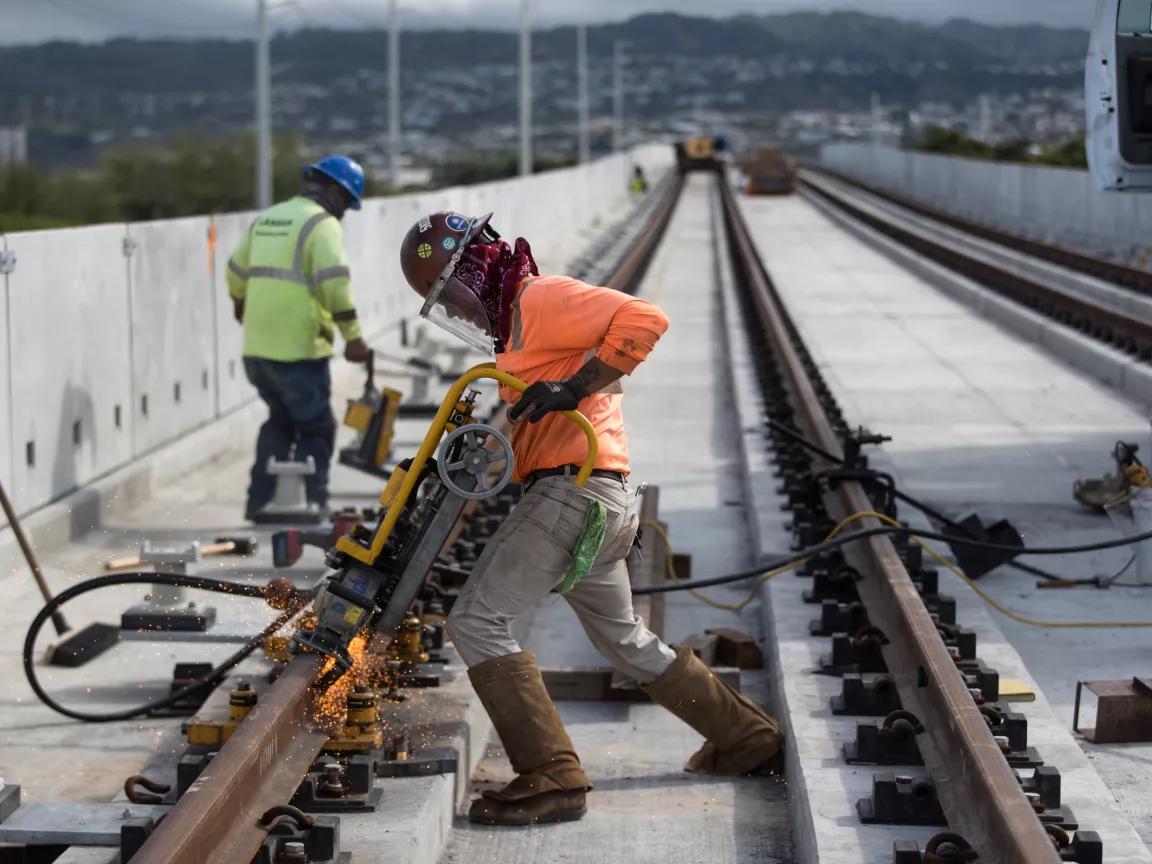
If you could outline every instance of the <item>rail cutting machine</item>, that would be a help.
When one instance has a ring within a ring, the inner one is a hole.
[[[487,363],[466,372],[449,389],[415,457],[401,462],[393,471],[380,498],[382,514],[376,525],[360,525],[340,538],[328,552],[326,562],[333,572],[319,590],[313,605],[313,625],[300,628],[292,637],[297,650],[320,653],[336,659],[333,671],[341,673],[352,665],[348,646],[365,628],[391,636],[398,628],[412,604],[418,599],[425,577],[467,503],[499,493],[513,477],[514,457],[511,443],[499,429],[472,419],[477,392],[468,390],[470,383],[487,378],[523,393],[527,384]],[[594,468],[597,455],[596,435],[589,421],[577,411],[567,411],[564,416],[582,428],[590,448],[575,482],[583,486]]]

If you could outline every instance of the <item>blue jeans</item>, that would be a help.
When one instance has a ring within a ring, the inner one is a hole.
[[[251,513],[270,503],[275,491],[275,478],[268,474],[267,466],[270,456],[282,461],[292,458],[303,461],[312,456],[317,472],[306,479],[307,499],[323,508],[327,507],[329,469],[334,447],[336,423],[330,407],[331,385],[328,358],[290,362],[283,362],[254,357],[243,357],[247,377],[269,409],[269,416],[259,431],[256,444],[256,457],[247,494],[246,512]]]

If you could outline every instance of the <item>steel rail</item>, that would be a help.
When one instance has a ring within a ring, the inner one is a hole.
[[[308,722],[313,699],[309,688],[326,659],[315,654],[297,655],[200,776],[133,857],[132,864],[245,864],[253,859],[267,835],[267,828],[259,824],[260,816],[270,808],[289,801],[329,739],[328,733],[316,730]],[[633,294],[657,247],[679,199],[684,179],[679,176],[651,215],[632,249],[619,263],[609,279],[609,287]],[[453,540],[470,511],[465,512],[454,528]],[[496,423],[506,429],[505,418]]]
[[[854,203],[826,186],[815,184],[801,176],[800,183],[803,190],[829,203],[860,222],[937,262],[978,282],[1001,295],[1070,327],[1143,359],[1152,359],[1152,323],[1144,318],[1106,308],[1087,298],[1076,297],[1038,281],[1009,271],[973,253],[961,250],[943,240],[929,236],[929,232],[914,230],[885,215]]]
[[[297,655],[234,733],[131,860],[135,864],[242,864],[253,859],[267,835],[267,829],[259,824],[260,816],[272,807],[289,801],[330,736],[309,726],[310,685],[326,659],[318,655]]]
[[[841,172],[822,165],[805,164],[803,169],[818,175],[822,174],[862,190],[911,211],[974,236],[989,240],[1009,248],[1128,289],[1137,294],[1152,298],[1152,273],[1114,262],[1097,258],[1056,245],[1026,238],[939,210],[902,195],[868,184]]]
[[[647,267],[652,258],[676,207],[684,184],[684,174],[678,173],[659,204],[653,211],[644,229],[637,238],[632,248],[620,261],[607,281],[607,287],[629,294],[635,293]]]
[[[917,714],[928,728],[917,740],[949,824],[972,844],[985,864],[1059,864],[1060,858],[1000,750],[891,541],[886,537],[872,537],[854,544],[851,553],[863,576],[857,587],[870,619],[890,640],[881,650],[905,708]],[[797,421],[807,436],[831,454],[842,457],[844,450],[801,358],[790,321],[763,268],[732,191],[721,178],[719,187],[735,271],[742,280],[764,342],[775,357]],[[829,515],[836,521],[874,508],[861,484],[843,481],[823,496]],[[859,527],[876,527],[877,520],[864,520]]]

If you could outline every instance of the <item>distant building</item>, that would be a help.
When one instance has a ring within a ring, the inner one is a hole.
[[[27,162],[28,156],[27,137],[27,128],[23,126],[8,127],[0,126],[0,168]]]

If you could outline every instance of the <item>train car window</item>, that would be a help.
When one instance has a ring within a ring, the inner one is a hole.
[[[1152,0],[1120,0],[1117,24],[1117,34],[1122,35],[1152,35]]]

